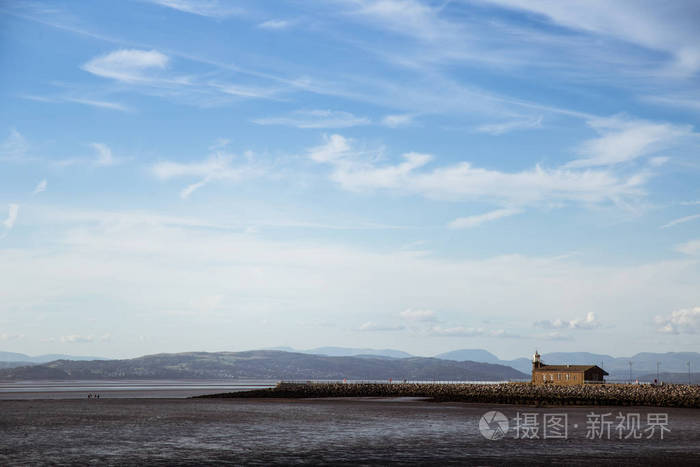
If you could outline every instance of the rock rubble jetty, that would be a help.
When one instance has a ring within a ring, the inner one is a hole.
[[[471,402],[545,406],[578,405],[621,406],[646,406],[700,408],[700,385],[669,385],[605,384],[570,386],[547,385],[536,385],[528,383],[476,384],[408,383],[333,383],[321,382],[293,383],[281,382],[273,388],[198,396],[204,398],[326,398],[349,397],[415,397],[426,398],[440,402]]]

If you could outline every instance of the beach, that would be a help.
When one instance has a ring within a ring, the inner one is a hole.
[[[533,463],[554,464],[659,464],[671,459],[676,463],[695,464],[700,453],[700,420],[695,409],[634,407],[615,408],[585,407],[536,408],[529,406],[433,402],[412,398],[276,399],[153,399],[104,398],[100,399],[28,400],[0,400],[0,465],[46,464],[155,465],[196,465],[209,462],[261,465],[307,463],[324,464],[429,464],[508,465]],[[589,439],[587,426],[592,414],[638,415],[644,424],[654,413],[666,413],[668,424],[661,440],[659,429],[649,438],[618,439],[614,426],[611,434]],[[525,414],[544,422],[545,415],[566,414],[566,438],[545,438],[542,430],[535,439],[516,438],[515,420]],[[489,439],[479,430],[482,417],[492,411],[502,412],[511,425],[502,439]]]

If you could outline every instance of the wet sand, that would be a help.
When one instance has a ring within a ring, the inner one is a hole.
[[[84,399],[91,395],[99,394],[103,398],[183,398],[203,395],[221,391],[233,392],[255,390],[273,387],[277,381],[263,380],[236,380],[232,381],[212,380],[102,380],[88,381],[0,381],[0,400],[37,399]]]
[[[258,465],[307,463],[322,464],[458,464],[481,465],[548,464],[619,464],[624,465],[673,464],[697,465],[700,454],[700,417],[695,409],[634,407],[619,408],[624,413],[639,413],[643,420],[650,413],[668,413],[670,431],[662,439],[615,439],[586,439],[586,420],[589,412],[618,414],[618,408],[582,407],[536,408],[525,406],[430,402],[413,399],[357,399],[334,400],[314,399],[133,399],[0,401],[0,465],[46,464],[155,465],[199,465],[210,462]],[[499,410],[510,420],[519,412],[537,413],[539,417],[549,413],[567,413],[567,439],[513,439],[513,429],[501,440],[486,439],[479,430],[479,420],[489,410]]]

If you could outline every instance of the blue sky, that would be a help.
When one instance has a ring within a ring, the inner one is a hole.
[[[362,0],[255,2],[240,1],[147,0],[114,2],[3,2],[0,13],[0,348],[34,354],[53,352],[124,357],[164,351],[237,350],[285,345],[301,348],[329,345],[399,348],[423,356],[459,348],[485,348],[504,358],[530,355],[533,349],[630,354],[641,351],[696,351],[700,320],[700,51],[697,2],[470,1]]]

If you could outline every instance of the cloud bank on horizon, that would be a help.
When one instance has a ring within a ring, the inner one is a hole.
[[[430,355],[462,347],[487,348],[503,358],[528,355],[545,340],[552,350],[697,351],[700,280],[700,54],[697,1],[676,1],[672,8],[652,1],[354,0],[261,3],[208,0],[131,0],[127,2],[54,3],[41,0],[0,6],[4,45],[0,126],[0,324],[16,352],[37,353],[79,351],[114,356],[195,349],[234,350],[280,346],[307,347],[330,345],[401,348],[415,354]]]

